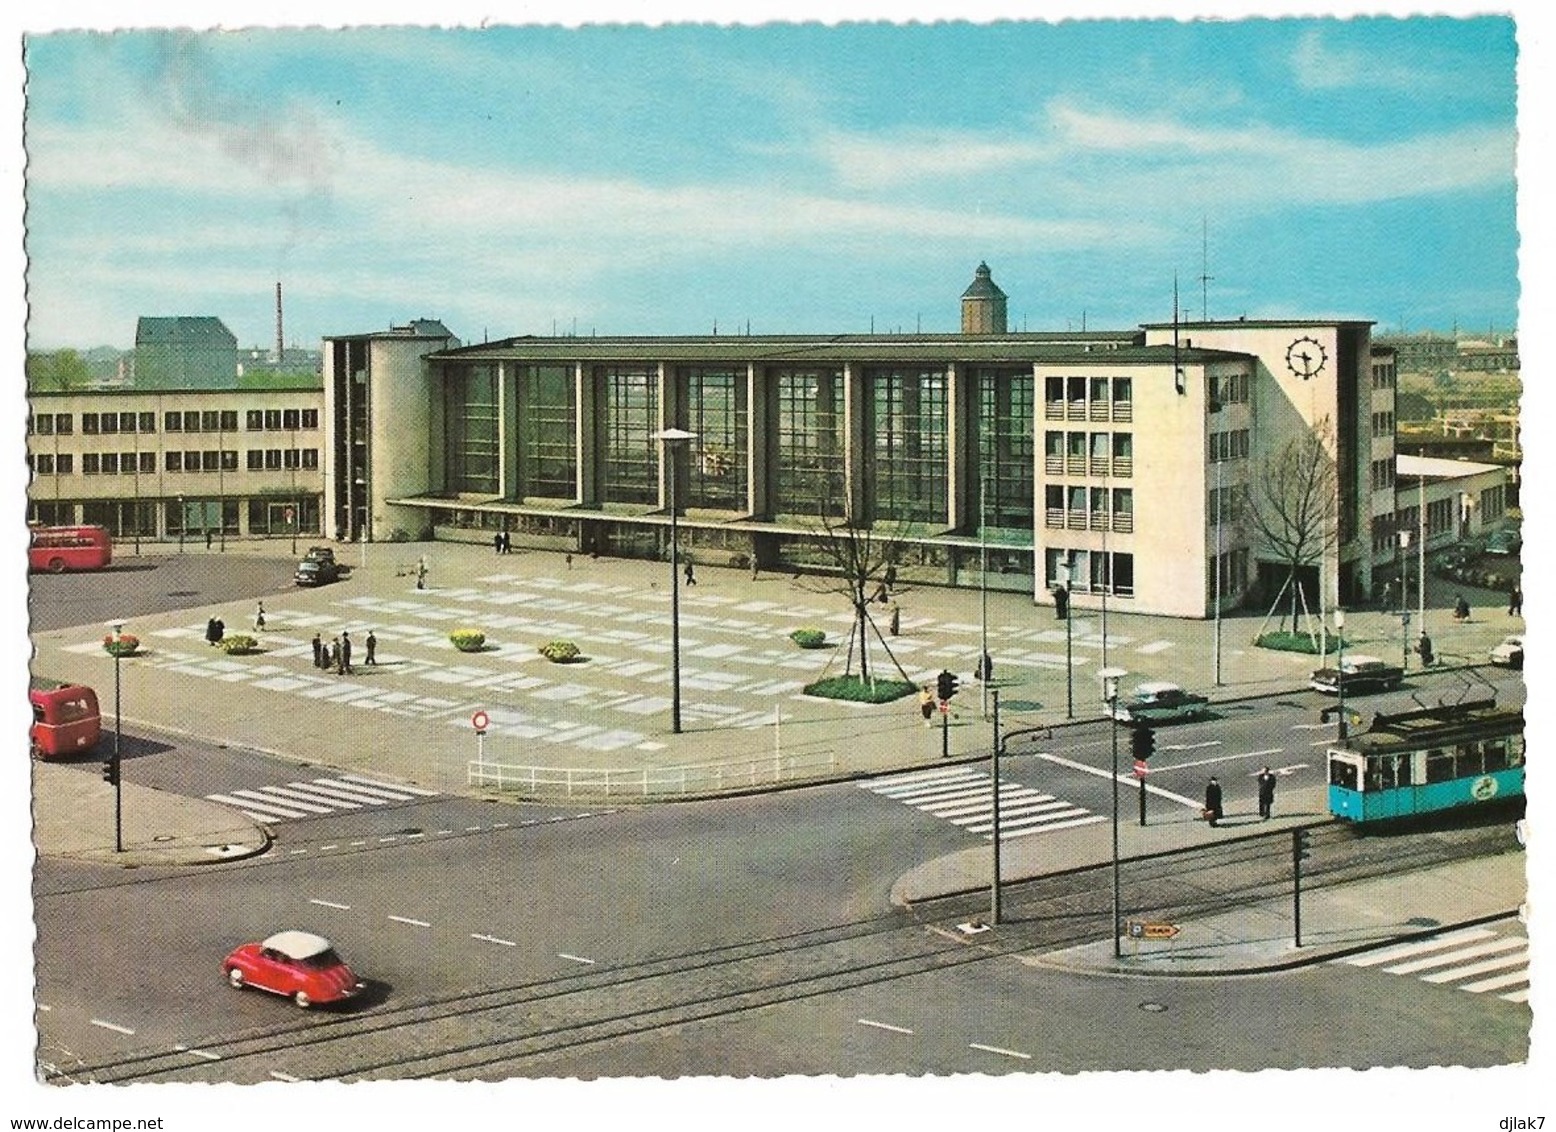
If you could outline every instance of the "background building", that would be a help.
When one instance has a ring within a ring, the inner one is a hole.
[[[237,339],[217,317],[177,317],[142,317],[137,321],[133,385],[139,390],[162,389],[167,390],[232,388],[236,383],[238,368]]]

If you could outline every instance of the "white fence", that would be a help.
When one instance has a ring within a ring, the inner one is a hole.
[[[836,755],[831,752],[774,755],[744,760],[698,764],[610,769],[510,765],[487,760],[467,762],[468,784],[515,791],[539,797],[629,797],[688,796],[718,793],[762,785],[827,777],[836,771]]]

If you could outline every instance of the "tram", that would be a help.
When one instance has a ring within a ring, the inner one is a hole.
[[[1498,707],[1494,697],[1400,713],[1378,714],[1366,731],[1351,735],[1347,746],[1328,749],[1328,808],[1335,817],[1361,824],[1388,821],[1522,797],[1524,793],[1524,721],[1522,709]]]

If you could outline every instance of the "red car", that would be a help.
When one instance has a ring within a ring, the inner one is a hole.
[[[244,944],[229,954],[223,962],[223,971],[233,988],[251,986],[291,998],[300,1007],[349,999],[362,991],[364,986],[334,950],[328,939],[306,931],[288,930],[274,934],[260,942]]]

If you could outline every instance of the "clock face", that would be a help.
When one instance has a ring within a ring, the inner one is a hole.
[[[1293,341],[1286,351],[1286,363],[1291,372],[1305,380],[1314,377],[1324,368],[1327,359],[1323,346],[1314,338],[1304,336]]]

